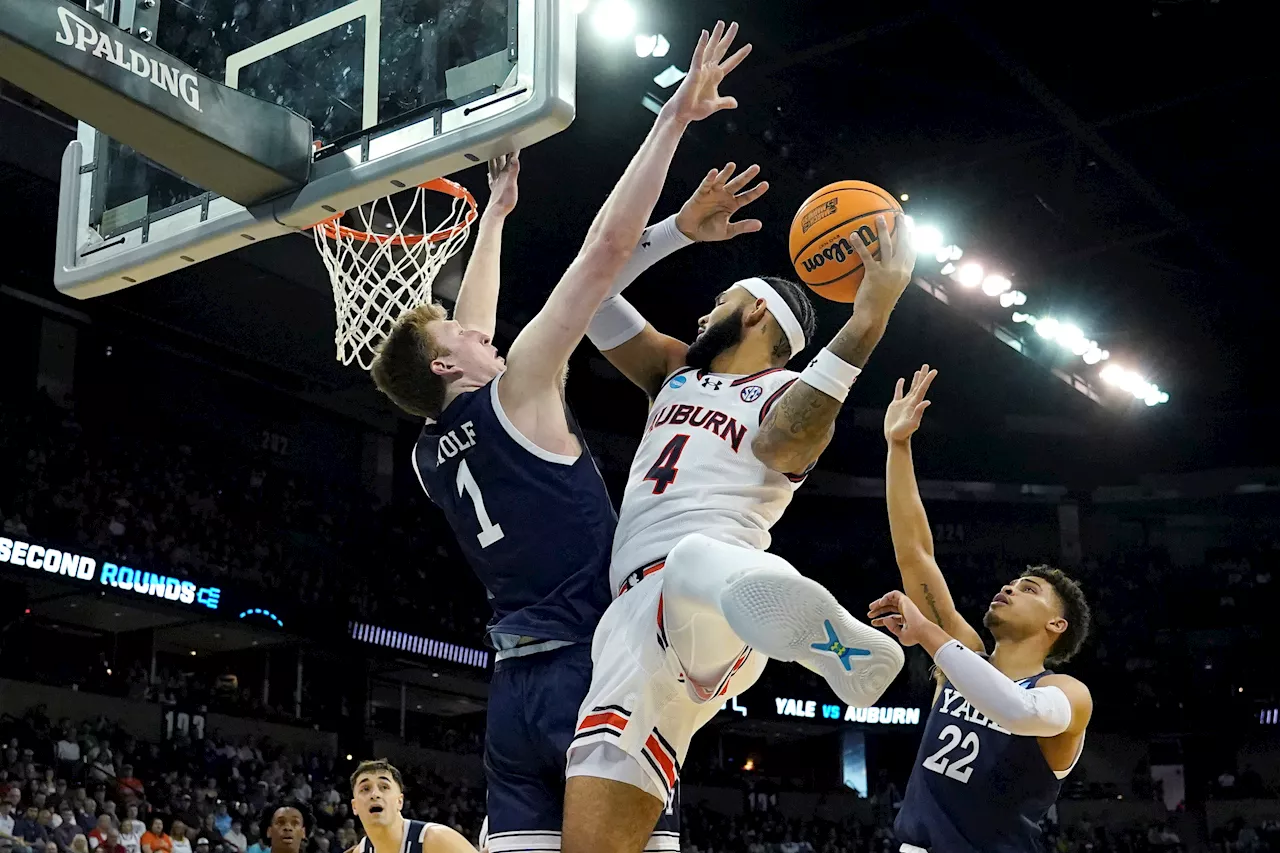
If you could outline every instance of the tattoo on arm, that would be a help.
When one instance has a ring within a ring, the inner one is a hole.
[[[930,611],[934,622],[941,627],[945,627],[934,595],[930,591],[927,584],[921,584],[925,600],[928,605]]]

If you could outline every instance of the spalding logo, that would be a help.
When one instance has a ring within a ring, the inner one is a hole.
[[[740,396],[743,401],[747,403],[751,403],[759,399],[763,393],[763,387],[756,385],[751,385],[746,387],[740,392]]]
[[[687,378],[683,375],[677,375],[670,380],[668,387],[674,390],[679,388],[686,384]]]

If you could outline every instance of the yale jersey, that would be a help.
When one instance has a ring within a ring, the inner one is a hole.
[[[423,853],[427,831],[436,824],[415,820],[405,820],[402,842],[399,850],[389,853]],[[375,848],[366,835],[359,841],[354,849],[354,853],[375,853]]]
[[[584,449],[577,458],[551,453],[530,442],[508,419],[497,397],[497,378],[484,387],[455,398],[435,423],[427,423],[414,449],[413,464],[423,488],[445,514],[468,561],[487,590],[494,615],[489,626],[489,641],[500,653],[519,645],[524,654],[573,642],[589,643],[601,614],[611,601],[607,583],[608,561],[617,519],[603,482],[578,427],[569,414],[569,424]]]
[[[945,681],[928,718],[921,745],[894,828],[898,841],[943,853],[1036,853],[1041,850],[1039,825],[1057,798],[1061,782],[1048,764],[1035,737],[1013,735],[972,707],[949,681]],[[1032,688],[1048,671],[1018,683],[1025,688]]]
[[[764,550],[770,545],[770,528],[778,521],[807,471],[790,476],[772,471],[755,457],[750,446],[766,414],[799,375],[780,368],[746,376],[707,373],[686,367],[667,378],[652,405],[630,473],[619,516],[619,524],[613,548],[611,583],[616,596],[629,573],[665,556],[683,537],[696,532],[724,542]]]

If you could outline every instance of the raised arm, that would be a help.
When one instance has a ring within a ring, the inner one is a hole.
[[[454,311],[454,319],[466,329],[480,331],[491,337],[496,333],[497,303],[500,290],[500,268],[503,228],[506,218],[515,207],[518,199],[519,151],[489,162],[490,200],[480,219],[476,241],[461,283]]]
[[[733,177],[737,165],[731,162],[721,169],[712,169],[675,216],[647,229],[631,260],[592,320],[587,336],[616,368],[651,397],[655,396],[666,376],[684,365],[688,344],[657,331],[620,293],[651,265],[688,243],[722,241],[761,230],[761,221],[753,219],[730,221],[737,212],[766,193],[769,186],[766,181],[747,187],[760,173],[759,165],[752,165],[740,175]]]
[[[934,546],[929,522],[919,491],[913,465],[911,437],[919,427],[924,412],[930,404],[924,397],[937,372],[925,364],[915,373],[909,390],[903,394],[904,380],[898,380],[893,401],[886,410],[884,432],[888,447],[886,470],[886,496],[892,541],[905,592],[925,616],[967,647],[982,652],[985,648],[980,635],[958,612],[934,555]]]
[[[753,452],[766,465],[779,473],[798,474],[809,470],[829,443],[834,431],[835,420],[852,385],[884,333],[889,317],[910,280],[916,256],[905,234],[903,216],[897,213],[893,234],[905,235],[903,239],[892,240],[883,215],[875,218],[882,259],[876,261],[857,232],[850,239],[860,256],[865,267],[864,279],[856,294],[852,316],[832,340],[770,410],[752,443]]]
[[[662,111],[642,145],[597,216],[584,245],[538,315],[523,330],[509,349],[507,374],[499,387],[499,397],[509,413],[553,390],[559,396],[560,379],[570,355],[585,334],[590,321],[637,244],[664,185],[670,163],[683,132],[690,123],[737,105],[733,98],[719,96],[718,83],[749,53],[750,45],[725,58],[738,26],[718,23],[711,35],[703,31],[686,78]]]

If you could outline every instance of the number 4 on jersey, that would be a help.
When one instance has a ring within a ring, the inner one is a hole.
[[[690,437],[687,433],[673,436],[660,453],[658,459],[649,470],[644,478],[645,481],[654,481],[653,494],[663,494],[669,485],[674,482],[678,473],[677,464]]]

